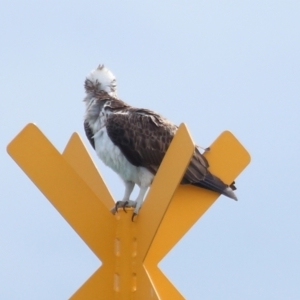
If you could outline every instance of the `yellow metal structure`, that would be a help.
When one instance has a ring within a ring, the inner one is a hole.
[[[180,126],[156,175],[139,214],[133,223],[131,220],[132,212],[125,213],[121,209],[115,216],[109,212],[115,203],[101,176],[78,135],[74,133],[61,155],[34,124],[28,124],[8,146],[8,152],[12,157],[102,262],[102,266],[78,289],[70,299],[99,299],[170,300],[184,299],[157,266],[159,262],[213,203],[218,198],[219,194],[187,185],[183,186],[179,184],[194,150],[194,144],[184,123]],[[250,155],[231,133],[227,131],[222,133],[205,154],[210,164],[210,170],[229,185],[250,162]]]

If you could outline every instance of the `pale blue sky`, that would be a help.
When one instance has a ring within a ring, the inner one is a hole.
[[[252,155],[252,164],[236,179],[239,202],[235,202],[222,196],[165,258],[160,265],[164,272],[187,299],[223,300],[282,299],[300,299],[300,238],[299,162],[300,142],[299,138],[300,58],[300,1],[142,1],[5,1],[0,4],[0,38],[1,42],[0,69],[1,152],[0,267],[0,299],[68,299],[101,263],[6,153],[6,145],[28,122],[35,122],[61,152],[71,134],[76,131],[85,139],[82,124],[84,109],[83,100],[83,83],[86,74],[100,63],[106,64],[117,77],[119,96],[130,104],[155,110],[176,123],[186,122],[196,143],[207,147],[224,130],[231,130]],[[88,145],[115,199],[120,199],[124,189],[121,180],[98,160]]]

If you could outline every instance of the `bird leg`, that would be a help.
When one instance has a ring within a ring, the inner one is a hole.
[[[138,196],[136,200],[136,204],[132,217],[132,221],[134,221],[134,216],[135,218],[136,214],[137,216],[140,209],[144,199],[144,197],[147,191],[148,187],[149,186],[143,187],[141,185],[140,190]]]
[[[135,184],[134,183],[130,181],[126,181],[125,184],[125,191],[124,195],[123,200],[119,201],[117,201],[115,205],[111,210],[111,211],[114,215],[118,210],[119,206],[120,208],[121,206],[126,213],[126,207],[134,207],[136,206],[136,202],[132,200],[129,200],[130,195],[132,192]]]

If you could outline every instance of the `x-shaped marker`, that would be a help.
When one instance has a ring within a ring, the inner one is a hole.
[[[102,266],[89,278],[70,299],[184,299],[163,274],[157,266],[159,262],[219,196],[215,193],[190,186],[180,186],[179,184],[192,155],[194,150],[194,144],[184,124],[180,126],[157,173],[136,222],[131,222],[131,213],[120,212],[114,216],[109,211],[115,203],[81,140],[78,135],[74,132],[62,156],[36,126],[29,123],[8,146],[8,152],[30,178],[80,236],[102,262]],[[251,160],[249,154],[230,132],[224,132],[213,144],[210,151],[205,154],[210,163],[210,170],[228,183],[232,182]]]

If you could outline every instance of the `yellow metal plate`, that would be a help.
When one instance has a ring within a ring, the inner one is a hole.
[[[115,217],[108,211],[115,203],[80,138],[77,134],[73,134],[62,156],[34,124],[28,124],[8,146],[8,152],[99,258],[103,264],[72,297],[72,299],[142,299],[146,300],[169,299],[185,299],[181,295],[158,268],[157,264],[212,204],[219,197],[217,193],[190,186],[178,186],[194,151],[194,145],[185,125],[181,125],[160,167],[138,217],[135,222],[131,222],[131,212],[127,213],[120,211]],[[232,182],[251,160],[249,154],[233,135],[229,132],[224,132],[213,144],[210,151],[205,154],[210,164],[210,170],[228,184]]]
[[[175,297],[175,291],[165,287],[170,286],[169,281],[158,268],[157,265],[161,260],[174,246],[192,226],[206,211],[214,202],[219,196],[219,194],[203,189],[188,185],[179,185],[151,246],[145,261],[145,265],[150,274],[152,274],[151,279],[156,288],[158,293],[162,299],[184,299],[178,293]],[[219,177],[228,184],[232,183],[236,178],[250,162],[250,155],[246,150],[239,142],[229,131],[224,131],[211,146],[209,151],[204,154],[208,160],[210,165],[210,171]]]
[[[86,184],[84,180],[80,177],[36,126],[33,124],[29,124],[23,129],[7,147],[8,152],[28,176],[74,229],[100,259],[113,251],[112,245],[103,246],[100,241],[105,241],[115,234],[115,221],[113,216],[90,188]]]

